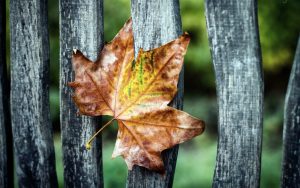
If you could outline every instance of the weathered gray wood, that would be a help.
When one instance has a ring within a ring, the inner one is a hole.
[[[291,73],[285,100],[284,119],[283,144],[283,151],[282,172],[281,187],[298,188],[300,187],[300,35],[299,37],[295,57]]]
[[[6,71],[5,68],[6,61],[5,56],[6,55],[5,48],[5,0],[0,0],[0,187],[7,187],[7,153],[6,134],[6,130],[5,117],[6,119],[5,112],[5,107],[3,103],[5,98],[4,97],[4,86],[5,82],[4,79],[5,78],[3,73]]]
[[[145,51],[159,46],[175,39],[182,34],[181,20],[179,2],[178,0],[131,0],[131,10],[133,22],[133,26],[135,50],[136,57],[139,48],[143,48]],[[173,148],[165,151],[164,150],[163,155],[166,170],[166,174],[164,176],[141,167],[135,166],[132,171],[129,171],[127,181],[127,187],[165,187],[172,187],[178,151],[178,145]],[[179,80],[178,89],[178,93],[175,97],[171,105],[181,110],[183,106],[183,72],[182,70]]]
[[[52,134],[52,128],[50,120],[49,103],[49,44],[47,12],[47,0],[10,0],[10,16],[11,48],[11,106],[12,122],[16,163],[16,171],[18,178],[18,183],[20,187],[57,187],[57,179],[55,169],[55,158]]]
[[[6,57],[5,37],[6,33],[5,29],[6,25],[6,13],[5,9],[6,5],[5,0],[0,0],[0,187],[4,188],[13,186],[13,166],[12,147],[7,147],[12,145],[11,126],[10,120],[9,103],[9,88],[8,90],[9,83],[7,78],[6,69]]]
[[[230,187],[234,188],[239,187],[248,188],[259,187],[260,181],[260,171],[263,109],[263,84],[261,58],[257,18],[257,9],[256,0],[229,0],[225,1],[215,0],[206,0],[206,19],[212,57],[216,76],[217,92],[219,109],[218,128],[219,135],[217,157],[216,165],[214,174],[213,187]]]
[[[66,84],[74,80],[74,74],[72,70],[71,57],[73,49],[79,49],[92,60],[96,60],[98,54],[103,44],[103,0],[97,0],[86,1],[82,0],[60,0],[60,95],[61,99],[60,106],[61,112],[60,116],[61,122],[64,169],[64,173],[65,187],[103,187],[102,166],[102,154],[101,135],[93,143],[91,150],[86,150],[85,145],[86,141],[91,137],[94,132],[100,128],[100,123],[99,118],[94,118],[78,115],[77,114],[78,111],[71,97],[73,90]]]

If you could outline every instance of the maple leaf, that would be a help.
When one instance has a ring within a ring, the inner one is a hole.
[[[79,50],[74,50],[72,59],[73,67],[75,74],[75,81],[68,84],[75,89],[73,98],[81,114],[92,116],[108,115],[114,118],[101,128],[98,132],[108,125],[114,120],[117,120],[119,128],[116,142],[112,157],[122,155],[130,171],[134,165],[142,166],[154,171],[164,172],[164,166],[161,157],[161,152],[166,149],[190,139],[200,134],[204,131],[204,122],[184,112],[171,107],[167,106],[173,98],[177,91],[177,85],[180,71],[182,67],[184,57],[190,39],[187,33],[174,40],[158,48],[148,51],[140,49],[136,61],[134,58],[134,44],[132,29],[132,23],[131,19],[126,22],[124,26],[110,43],[106,44],[95,63],[86,58]],[[88,141],[87,148],[91,141],[97,133]]]

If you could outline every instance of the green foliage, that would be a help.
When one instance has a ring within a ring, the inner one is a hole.
[[[291,64],[293,58],[296,45],[299,34],[300,28],[300,20],[299,13],[300,1],[294,0],[285,0],[275,1],[268,0],[264,1],[259,1],[258,8],[259,22],[260,38],[262,50],[263,58],[263,63],[265,71],[278,71],[284,66]]]
[[[114,148],[113,142],[106,141],[108,142],[104,142],[103,153],[103,165],[104,183],[104,187],[109,188],[125,187],[127,172],[127,167],[124,161],[121,157],[118,157],[114,159],[110,158]]]
[[[50,100],[50,114],[52,119],[55,120],[59,120],[59,94],[57,89],[52,87],[51,89],[50,87],[50,92],[49,96]]]
[[[211,188],[214,172],[215,161],[216,157],[217,145],[216,140],[212,141],[210,135],[205,135],[201,137],[198,137],[192,141],[181,145],[180,148],[176,168],[173,186],[175,188],[187,187],[192,188],[202,187],[203,188]]]
[[[276,150],[270,150],[266,148],[263,148],[262,156],[261,177],[261,187],[264,188],[271,188],[269,187],[275,188],[279,188],[280,186],[281,166],[282,152],[281,148],[277,148]]]
[[[62,152],[61,139],[60,135],[56,134],[55,136],[54,134],[54,141],[55,153],[56,165],[56,169],[58,181],[58,184],[60,188],[64,187],[64,183],[63,168],[63,159]]]
[[[181,1],[181,11],[183,31],[187,31],[191,36],[191,42],[188,49],[187,54],[185,57],[185,71],[189,74],[185,77],[188,88],[195,88],[196,85],[200,91],[200,87],[207,89],[214,90],[215,86],[213,69],[212,65],[207,34],[206,27],[205,15],[204,0],[192,0],[188,1]],[[192,79],[199,75],[201,75],[201,79]]]
[[[271,149],[275,150],[280,149],[282,143],[283,118],[284,98],[273,93],[274,94],[265,99],[264,112],[264,117],[263,138],[263,143],[264,149],[270,150]]]
[[[130,15],[130,1],[126,0],[105,0],[104,3],[104,38],[106,42],[110,42],[113,38],[123,26],[125,22],[129,19]]]

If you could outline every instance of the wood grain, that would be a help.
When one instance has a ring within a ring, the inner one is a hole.
[[[139,48],[143,48],[145,50],[149,50],[159,46],[175,39],[182,34],[181,20],[179,2],[178,0],[131,0],[131,10],[133,22],[133,28],[135,44],[135,57],[137,55]],[[141,188],[160,187],[172,187],[176,164],[178,150],[178,146],[175,146],[174,148],[164,151],[163,156],[166,172],[165,176],[164,176],[141,167],[135,166],[132,171],[129,171],[127,181],[127,187]],[[172,101],[171,106],[182,109],[183,105],[183,70],[181,70],[178,86],[178,93]]]
[[[284,120],[283,143],[283,153],[282,170],[281,187],[285,187],[294,188],[300,187],[300,141],[299,143],[300,137],[300,37],[299,37],[293,65],[291,72],[287,91],[286,95],[284,111]]]
[[[206,0],[205,4],[206,8],[206,18],[209,40],[216,78],[219,111],[218,126],[218,131],[219,135],[217,156],[213,182],[213,187],[230,187],[234,188],[239,187],[259,187],[260,182],[262,130],[263,108],[263,83],[260,46],[257,19],[257,7],[256,0],[230,0],[226,1],[212,0]]]
[[[9,101],[9,82],[7,78],[6,59],[6,9],[6,4],[5,0],[0,0],[0,187],[4,188],[13,186],[13,151],[12,153],[13,148],[8,146],[12,146],[12,138],[10,118]]]
[[[55,169],[55,159],[52,132],[52,128],[50,120],[49,101],[49,43],[47,9],[47,0],[30,0],[26,1],[20,0],[10,0],[10,7],[11,56],[11,106],[12,122],[14,141],[14,147],[16,163],[16,171],[19,187],[57,187],[57,179]]]
[[[99,52],[103,44],[103,0],[97,0],[86,1],[82,0],[60,0],[60,101],[60,114],[62,137],[62,141],[64,168],[64,181],[65,187],[103,187],[102,162],[102,153],[101,136],[97,137],[96,141],[94,141],[91,150],[86,150],[85,145],[87,141],[100,126],[99,118],[94,118],[85,116],[77,115],[78,110],[71,97],[73,92],[71,88],[66,84],[74,80],[74,73],[72,69],[71,57],[73,49],[79,49],[92,60],[95,61]]]

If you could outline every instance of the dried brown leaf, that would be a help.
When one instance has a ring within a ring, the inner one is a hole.
[[[171,107],[167,106],[177,92],[177,85],[180,71],[183,64],[183,58],[190,40],[188,35],[184,34],[175,40],[168,43],[158,48],[148,51],[140,50],[135,62],[134,53],[132,27],[132,21],[130,19],[112,41],[105,45],[99,56],[98,60],[94,63],[89,60],[78,50],[74,51],[72,61],[75,74],[75,81],[68,84],[75,89],[73,98],[81,114],[93,116],[107,115],[113,116],[113,120],[117,120],[119,129],[113,157],[121,155],[125,160],[129,169],[132,169],[133,165],[139,165],[155,171],[164,172],[163,163],[161,157],[161,152],[166,149],[190,139],[200,134],[204,131],[204,122],[184,112]]]

